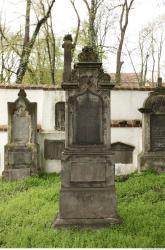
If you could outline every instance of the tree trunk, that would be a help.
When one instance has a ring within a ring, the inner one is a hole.
[[[121,83],[121,69],[124,62],[121,62],[121,57],[123,45],[125,33],[124,30],[122,33],[121,31],[121,36],[118,49],[117,52],[116,68],[116,73],[115,77],[116,79],[116,83],[119,84]]]
[[[124,4],[122,6],[122,10],[120,18],[120,38],[118,47],[117,51],[116,66],[116,72],[115,76],[116,84],[120,84],[121,80],[121,70],[123,63],[121,60],[123,45],[126,31],[128,24],[129,13],[131,8],[134,1],[135,0],[131,0],[128,6],[128,0],[124,0]]]
[[[55,1],[56,0],[52,0],[51,5],[49,7],[47,12],[43,18],[38,21],[35,29],[33,33],[32,37],[29,41],[27,45],[23,47],[22,54],[20,60],[19,66],[17,72],[17,76],[16,83],[20,84],[21,82],[22,84],[23,79],[27,69],[28,64],[32,49],[36,40],[36,38],[39,32],[41,27],[46,21],[48,19],[51,12],[51,10]]]

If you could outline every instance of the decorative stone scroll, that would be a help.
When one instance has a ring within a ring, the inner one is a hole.
[[[62,157],[62,180],[60,198],[59,214],[54,224],[56,228],[69,226],[88,227],[104,227],[113,224],[120,223],[121,221],[116,212],[116,199],[114,183],[114,165],[112,162],[112,157],[110,133],[110,90],[113,86],[110,82],[110,76],[103,71],[102,64],[98,61],[98,57],[95,51],[90,47],[85,47],[78,57],[79,61],[75,66],[68,78],[67,73],[70,66],[64,61],[64,75],[62,87],[66,90],[65,129],[66,133],[65,148]],[[71,54],[67,50],[72,49],[70,36],[68,41],[64,40],[63,48],[65,49],[64,55]],[[69,43],[69,47],[66,45]]]
[[[162,82],[159,78],[158,86],[155,91],[150,93],[148,98],[146,99],[142,108],[138,110],[143,113],[143,121],[142,125],[143,129],[143,149],[142,153],[139,154],[138,158],[139,166],[141,170],[145,170],[151,168],[152,168],[159,172],[165,171],[165,88],[163,88],[161,82]]]
[[[8,143],[5,147],[5,168],[3,172],[3,178],[7,180],[15,180],[22,179],[31,175],[38,174],[39,170],[39,164],[38,160],[39,156],[39,147],[37,143],[37,103],[30,103],[26,96],[25,92],[22,88],[18,94],[18,99],[13,103],[8,103]]]

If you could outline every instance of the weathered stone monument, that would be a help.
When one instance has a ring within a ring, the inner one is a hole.
[[[114,166],[112,163],[110,132],[110,89],[114,86],[110,84],[110,76],[103,71],[102,64],[98,62],[98,56],[91,47],[84,47],[82,51],[79,55],[79,63],[75,64],[72,72],[71,69],[71,61],[72,39],[70,35],[64,37],[64,64],[63,87],[66,91],[65,123],[66,135],[65,148],[62,157],[62,180],[60,198],[59,214],[54,224],[55,227],[79,226],[90,227],[98,227],[107,226],[113,224],[120,223],[121,221],[116,212],[116,201],[114,177]]]
[[[139,154],[138,158],[138,162],[140,170],[154,169],[155,170],[159,172],[165,171],[165,88],[162,87],[162,81],[160,77],[158,80],[158,86],[154,91],[150,93],[148,98],[146,99],[144,103],[143,107],[138,110],[143,114],[142,126],[143,140],[142,149],[143,147],[142,153]]]
[[[7,180],[18,180],[39,173],[39,164],[38,159],[39,147],[37,143],[37,104],[29,102],[29,101],[26,97],[25,91],[22,88],[19,92],[17,100],[13,103],[9,102],[8,105],[8,143],[5,147],[5,168],[3,172],[3,178]]]

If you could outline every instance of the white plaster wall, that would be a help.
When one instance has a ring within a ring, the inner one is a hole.
[[[42,112],[42,129],[50,131],[55,129],[55,104],[58,102],[64,101],[65,103],[65,93],[66,92],[58,90],[60,91],[44,91],[43,111]]]
[[[61,168],[61,161],[46,161],[43,156],[44,152],[44,139],[51,139],[60,140],[65,138],[65,132],[55,131],[55,104],[60,101],[65,101],[65,91],[55,90],[55,91],[31,89],[32,90],[26,90],[27,98],[32,102],[37,102],[37,123],[41,125],[43,131],[39,134],[38,139],[39,144],[40,142],[41,153],[40,158],[42,166],[45,172],[52,172],[54,171],[59,172]],[[127,119],[129,120],[142,118],[141,114],[137,109],[142,107],[144,101],[148,95],[148,91],[112,90],[111,95],[111,120],[118,120]],[[134,146],[135,148],[133,155],[133,163],[129,166],[125,166],[125,170],[132,171],[136,170],[137,166],[137,155],[141,152],[142,146],[142,128],[112,128],[111,135],[112,143],[117,142],[122,142]],[[13,102],[17,99],[19,90],[17,89],[0,89],[0,125],[8,125],[7,102]],[[0,175],[4,168],[4,145],[7,144],[7,132],[0,132]],[[119,174],[123,171],[124,167],[120,164],[116,170]]]
[[[136,119],[141,119],[141,113],[137,110],[142,107],[144,101],[148,96],[149,91],[141,91],[121,90],[112,90],[111,95],[111,119],[114,120],[122,120],[129,119],[127,120]]]
[[[18,95],[19,89],[0,89],[0,125],[7,125],[8,123],[7,102],[14,102],[18,97]],[[26,90],[27,98],[32,102],[37,102],[37,123],[40,124],[42,123],[42,119],[43,101],[43,94],[44,94],[43,90]]]
[[[39,134],[38,139],[40,146],[40,162],[43,171],[48,173],[55,172],[59,173],[61,170],[61,161],[59,160],[48,160],[44,159],[44,141],[45,139],[54,140],[65,140],[65,132],[61,131],[44,131]]]

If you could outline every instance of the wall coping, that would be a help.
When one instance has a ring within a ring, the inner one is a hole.
[[[34,90],[54,91],[64,91],[60,86],[48,85],[37,85],[19,84],[0,84],[0,89],[19,89]],[[111,90],[116,90],[116,91],[120,90],[124,90],[141,91],[154,91],[155,89],[155,87],[144,86],[140,86],[134,85],[136,86],[130,85],[125,85],[121,86],[116,86]]]

